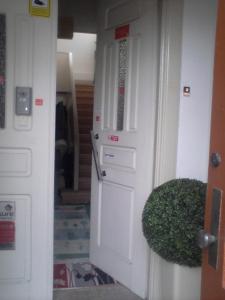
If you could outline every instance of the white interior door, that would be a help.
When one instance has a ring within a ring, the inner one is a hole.
[[[99,182],[94,165],[92,175],[91,224],[91,261],[141,297],[146,297],[147,293],[148,265],[148,248],[142,233],[142,213],[143,207],[152,189],[153,179],[155,130],[158,69],[158,14],[157,1],[152,0],[112,1],[106,1],[102,0],[100,9],[96,69],[96,86],[94,112],[94,134],[98,135],[95,141],[100,160],[101,169],[105,171],[103,181]]]
[[[49,18],[30,16],[29,11],[29,0],[0,0],[0,121],[1,125],[0,132],[0,300],[50,300],[52,291],[52,263],[53,249],[52,245],[53,235],[52,225],[53,215],[53,183],[54,161],[54,118],[55,96],[55,73],[56,23],[56,1],[53,0]],[[24,89],[17,89],[18,101],[16,101],[16,89],[19,87]]]

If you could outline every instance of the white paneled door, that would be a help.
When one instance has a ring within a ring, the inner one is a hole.
[[[91,224],[91,261],[141,297],[145,298],[147,294],[148,266],[148,248],[142,233],[142,213],[143,207],[152,189],[153,181],[156,115],[157,103],[158,57],[158,13],[157,0],[110,1],[101,0],[99,10],[99,26],[97,50],[95,103],[94,108],[94,136],[104,180],[99,181],[94,165],[92,175]]]
[[[29,0],[0,0],[0,150],[0,300],[50,300],[52,291],[52,245],[53,233],[52,229],[53,207],[54,133],[55,71],[56,19],[56,1],[53,0],[49,17],[38,17],[29,15]]]

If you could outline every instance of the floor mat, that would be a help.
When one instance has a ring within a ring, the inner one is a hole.
[[[108,275],[98,268],[87,262],[81,263],[54,264],[54,288],[65,288],[86,287],[97,286],[107,284],[112,284],[116,283],[114,279]]]
[[[90,228],[90,212],[89,205],[76,205],[74,206],[57,206],[55,210],[54,237],[54,288],[68,288],[83,287],[96,286],[106,284],[111,284],[116,283],[114,279],[89,262],[89,250]]]

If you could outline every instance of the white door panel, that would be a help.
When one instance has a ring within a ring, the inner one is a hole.
[[[143,298],[147,296],[148,260],[148,248],[143,236],[141,219],[143,207],[152,189],[154,160],[155,124],[158,70],[158,14],[157,1],[147,0],[122,2],[121,7],[119,1],[101,1],[100,16],[100,29],[98,37],[96,72],[96,82],[94,116],[94,133],[99,136],[95,141],[99,156],[101,168],[106,172],[102,182],[98,182],[94,166],[92,171],[91,247],[91,261]],[[123,14],[126,21],[122,22],[122,15],[118,16],[115,12]],[[119,38],[121,31],[125,30],[125,35]],[[103,20],[108,20],[109,24],[105,27]],[[130,26],[118,29],[121,24]],[[110,8],[110,3],[114,5],[113,9]]]
[[[109,165],[120,168],[126,169],[131,171],[135,171],[136,167],[136,154],[135,149],[122,147],[104,146],[104,144],[101,148],[101,163],[105,165]]]
[[[23,177],[30,176],[31,174],[31,161],[32,163],[31,151],[30,149],[14,148],[15,149],[9,148],[0,148],[0,177]]]
[[[17,15],[15,18],[15,55],[15,71],[14,80],[15,86],[32,86],[33,82],[33,22],[31,18],[26,16]],[[32,117],[26,117],[18,116],[14,114],[14,128],[18,130],[31,130],[32,126]]]
[[[51,18],[33,17],[29,15],[29,0],[16,0],[12,1],[0,0],[0,14],[6,15],[6,99],[5,128],[0,129],[0,203],[15,203],[15,249],[1,249],[1,235],[0,239],[0,300],[50,300],[52,292],[52,280],[53,232],[52,228],[53,218],[53,183],[54,161],[54,120],[55,98],[55,65],[57,1],[52,1]],[[15,114],[15,87],[32,87],[32,116],[20,116]],[[35,99],[43,99],[43,106],[35,106]],[[2,235],[3,221],[0,215],[0,231]]]
[[[108,182],[104,182],[102,188],[102,199],[104,199],[101,204],[100,243],[103,247],[109,248],[113,252],[117,253],[122,259],[128,262],[128,263],[132,261],[132,228],[133,204],[134,190],[118,184]],[[114,231],[121,233],[113,237],[108,233]],[[128,211],[126,215],[124,215],[124,211]],[[121,209],[117,209],[118,206]]]

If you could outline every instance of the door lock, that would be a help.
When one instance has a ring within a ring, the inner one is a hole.
[[[220,154],[216,152],[214,153],[212,153],[210,159],[212,166],[216,168],[217,167],[219,166],[222,160]]]
[[[97,141],[99,139],[99,135],[97,134],[95,134],[94,137]]]
[[[202,249],[208,248],[211,244],[215,243],[217,239],[216,238],[215,236],[208,233],[204,230],[200,230],[198,234],[198,246]]]
[[[101,173],[103,177],[106,177],[107,175],[105,170],[103,170],[102,173]]]

